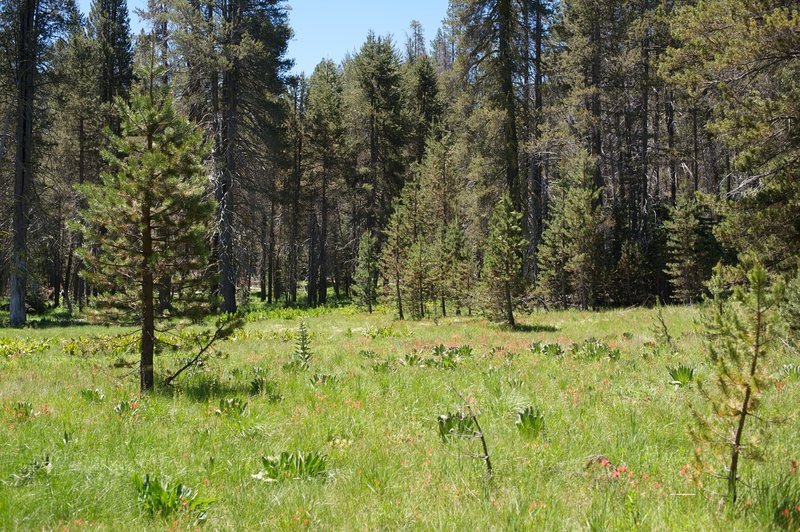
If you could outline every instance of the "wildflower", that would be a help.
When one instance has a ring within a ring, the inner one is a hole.
[[[790,514],[790,512],[788,508],[785,508],[782,512],[782,514],[786,517],[788,517]]]
[[[688,465],[683,465],[680,471],[681,476],[682,475],[686,475],[686,474],[688,471]]]

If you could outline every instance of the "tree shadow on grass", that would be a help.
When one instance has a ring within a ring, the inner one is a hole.
[[[215,401],[215,400],[240,396],[249,396],[251,391],[250,384],[227,379],[221,379],[216,375],[208,375],[200,374],[186,377],[177,381],[171,385],[162,385],[157,388],[159,394],[169,397],[175,397],[182,396],[194,401],[201,402]]]
[[[557,327],[550,325],[545,325],[535,324],[531,325],[525,324],[518,324],[512,328],[508,327],[507,330],[510,332],[520,332],[524,333],[541,332],[552,332],[550,333],[558,332],[559,329]]]

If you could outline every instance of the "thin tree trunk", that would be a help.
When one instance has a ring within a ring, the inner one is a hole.
[[[32,192],[33,166],[32,150],[33,146],[33,112],[37,51],[37,38],[35,24],[38,7],[38,0],[24,0],[20,3],[19,14],[19,30],[17,46],[17,58],[18,78],[16,144],[13,207],[13,234],[10,287],[10,324],[14,327],[23,326],[26,322],[26,295],[28,280],[27,241],[27,232],[29,221],[29,212]]]
[[[151,220],[151,201],[149,193],[146,193],[142,206],[142,221],[143,225],[142,240],[141,286],[142,290],[142,314],[140,350],[140,387],[142,392],[146,392],[152,389],[154,385],[154,373],[153,362],[155,342],[154,280],[152,270],[150,266],[153,255],[153,246]],[[151,135],[148,139],[148,151],[152,149],[153,140]]]

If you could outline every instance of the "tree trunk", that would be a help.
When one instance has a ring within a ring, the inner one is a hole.
[[[234,153],[234,147],[236,139],[236,75],[229,70],[223,73],[222,92],[222,108],[219,119],[223,122],[217,126],[219,130],[215,156],[221,160],[221,166],[218,176],[216,192],[219,213],[218,244],[218,256],[220,276],[219,289],[222,302],[220,309],[223,312],[237,312],[236,293],[236,279],[233,246],[233,182],[236,169]],[[216,76],[214,76],[212,94],[216,94]]]
[[[318,261],[319,268],[318,281],[318,293],[317,300],[320,305],[327,304],[327,293],[328,287],[327,280],[328,272],[327,268],[328,260],[327,252],[328,222],[329,210],[327,194],[328,181],[327,162],[323,168],[321,200],[319,246]]]
[[[513,304],[511,291],[511,287],[510,283],[506,282],[504,287],[505,289],[505,299],[506,317],[508,325],[512,328],[516,328],[516,325],[513,313]]]
[[[34,26],[38,7],[38,0],[22,0],[19,9],[19,30],[17,46],[17,61],[18,77],[16,143],[13,207],[13,234],[10,287],[10,324],[14,327],[23,326],[26,322],[26,293],[28,281],[27,242],[27,232],[29,221],[29,212],[32,193],[33,166],[32,161],[34,93],[37,64],[37,34]]]
[[[262,211],[261,215],[260,238],[260,259],[259,282],[259,286],[260,290],[259,295],[260,302],[266,301],[267,297],[267,273],[268,267],[267,263],[268,257],[267,230],[268,232],[267,219],[267,215],[265,211]]]
[[[589,109],[592,119],[590,152],[594,162],[594,186],[601,191],[604,187],[604,180],[602,170],[602,134],[600,125],[601,121],[601,102],[600,98],[601,68],[601,48],[600,25],[598,20],[593,20],[591,24],[591,40],[592,54],[590,78],[591,93]],[[603,203],[603,192],[599,196],[599,203]]]
[[[154,284],[153,273],[150,266],[153,254],[153,246],[151,220],[151,202],[149,196],[146,192],[142,207],[142,260],[141,267],[142,313],[140,351],[140,387],[142,392],[146,392],[152,389],[154,385],[154,372],[153,364],[155,340]],[[152,150],[152,136],[148,140],[148,149]]]
[[[668,169],[670,185],[670,196],[672,204],[675,205],[677,197],[677,174],[676,167],[677,167],[674,150],[675,150],[675,112],[674,94],[672,90],[667,90],[666,114],[668,154]]]
[[[516,95],[513,81],[515,72],[513,52],[513,35],[514,15],[511,0],[498,0],[497,8],[499,23],[498,53],[500,64],[500,91],[502,99],[502,105],[505,112],[504,123],[504,146],[505,172],[507,185],[515,211],[523,212],[522,204],[521,189],[519,181],[519,150],[516,120]]]

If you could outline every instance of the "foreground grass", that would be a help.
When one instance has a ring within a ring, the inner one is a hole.
[[[723,509],[714,493],[722,484],[700,492],[686,473],[694,448],[685,428],[692,422],[688,405],[700,397],[695,385],[675,389],[665,367],[683,363],[696,368],[695,380],[710,380],[710,371],[695,324],[696,312],[689,308],[667,308],[664,316],[680,348],[675,356],[644,357],[645,343],[653,340],[654,310],[637,309],[591,313],[565,312],[523,316],[524,331],[506,331],[477,318],[457,317],[431,322],[396,322],[387,314],[366,315],[343,310],[307,318],[314,356],[309,371],[282,369],[293,347],[298,320],[272,319],[249,323],[239,335],[219,345],[220,356],[179,379],[176,386],[139,399],[134,369],[124,365],[137,357],[99,352],[83,356],[67,356],[61,342],[124,331],[102,327],[57,327],[1,332],[0,337],[30,337],[51,343],[47,350],[0,361],[0,528],[35,529],[96,527],[106,529],[191,528],[197,515],[180,511],[165,518],[148,516],[138,503],[132,475],[149,473],[191,486],[216,501],[209,508],[205,526],[215,529],[291,528],[584,529],[763,529],[773,525],[768,511]],[[800,459],[800,425],[795,414],[800,394],[800,379],[787,379],[770,393],[763,414],[790,413],[789,421],[771,427],[763,463],[748,462],[743,473],[749,481],[790,473],[790,459]],[[488,482],[475,440],[444,444],[438,436],[436,416],[460,408],[459,393],[477,404],[496,473]],[[270,483],[252,478],[262,467],[261,456],[296,450],[322,452],[328,456],[328,478]],[[528,348],[532,341],[556,342],[566,346],[594,336],[622,352],[619,360],[584,360],[533,355]],[[453,369],[411,367],[399,363],[404,354],[438,345],[470,345],[475,353]],[[537,405],[545,417],[545,433],[539,438],[524,437],[514,425],[517,410]],[[265,368],[282,400],[249,393],[254,367]],[[220,400],[239,398],[248,409],[219,414]],[[179,359],[161,357],[156,366],[162,374],[179,365]],[[114,412],[120,401],[135,402],[136,414]],[[313,374],[335,375],[333,383],[312,385]],[[34,414],[20,418],[17,404],[31,402]],[[612,470],[597,463],[600,456],[617,468]],[[756,491],[744,495],[757,508]],[[101,389],[104,399],[81,391]],[[35,469],[47,459],[51,467]]]

